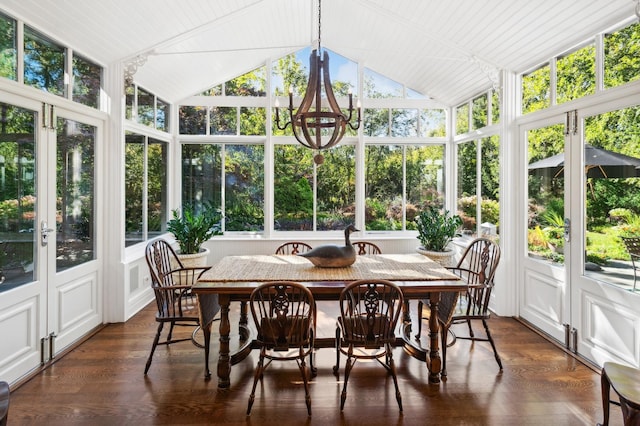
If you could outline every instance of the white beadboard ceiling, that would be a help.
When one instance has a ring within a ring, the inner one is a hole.
[[[525,71],[583,42],[596,33],[606,31],[621,22],[637,19],[634,14],[635,0],[322,0],[321,45],[449,106],[454,106],[491,86],[491,74],[503,69],[516,72]],[[146,62],[138,68],[135,77],[137,83],[168,101],[176,102],[264,64],[283,55],[314,44],[317,37],[317,0],[0,0],[0,10],[72,48],[78,53],[105,66],[127,62],[139,56],[146,58]]]

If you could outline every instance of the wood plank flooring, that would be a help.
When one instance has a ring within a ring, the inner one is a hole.
[[[8,425],[185,425],[208,424],[243,425],[499,425],[593,425],[602,420],[602,413],[599,374],[512,318],[493,317],[489,322],[505,369],[500,374],[489,344],[459,340],[448,352],[448,380],[437,386],[427,384],[427,371],[424,364],[409,356],[399,347],[394,352],[405,411],[400,415],[395,399],[392,380],[376,362],[355,364],[349,384],[344,412],[339,409],[342,373],[338,381],[332,372],[336,352],[331,349],[317,350],[318,376],[313,379],[311,389],[313,416],[307,417],[302,384],[296,362],[275,363],[270,366],[257,393],[251,416],[245,415],[257,353],[232,368],[231,389],[218,390],[215,374],[217,334],[213,336],[212,366],[213,378],[208,382],[203,379],[203,352],[188,342],[158,349],[147,377],[143,372],[156,327],[153,306],[152,304],[126,323],[109,325],[47,369],[12,392]],[[331,336],[334,331],[334,306],[321,302],[320,307],[318,336]],[[612,425],[622,425],[620,409],[612,406]],[[461,335],[465,327],[456,326]]]

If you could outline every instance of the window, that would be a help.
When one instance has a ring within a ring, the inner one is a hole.
[[[156,237],[166,231],[167,213],[167,186],[168,143],[139,134],[127,132],[125,139],[125,195],[126,199],[125,216],[125,247]]]
[[[275,146],[274,163],[274,230],[279,231],[308,230],[341,230],[350,224],[355,224],[355,147],[342,144],[332,149],[323,151],[324,161],[321,165],[315,165],[313,161],[314,152],[297,144],[295,145],[279,145]]]
[[[18,81],[17,68],[19,61],[24,64],[23,79],[24,84],[53,94],[67,98],[79,103],[96,109],[100,108],[100,94],[102,86],[102,67],[81,56],[72,55],[69,49],[26,25],[20,40],[17,34],[18,22],[0,13],[0,76],[14,81]],[[16,49],[18,45],[23,45],[23,50]]]
[[[365,68],[364,75],[364,80],[365,84],[364,93],[364,98],[399,98],[403,97],[403,85],[371,70]]]
[[[456,108],[456,129],[455,134],[457,135],[466,133],[470,130],[469,121],[469,103],[464,103],[466,104],[461,105]]]
[[[522,77],[522,112],[524,114],[542,109],[547,108],[551,105],[550,84],[550,68],[548,64]]]
[[[366,145],[365,154],[365,222],[367,230],[398,230],[415,229],[413,222],[418,210],[431,205],[444,207],[444,145]]]
[[[183,206],[192,206],[198,210],[206,201],[221,209],[224,216],[223,223],[223,231],[237,231],[260,232],[264,227],[264,145],[224,144],[182,144],[182,178],[183,182],[182,201]]]
[[[499,216],[500,212],[499,199],[499,135],[475,140],[459,144],[457,148],[458,181],[457,194],[458,213],[463,220],[463,233],[474,236],[478,235],[491,238],[497,236],[499,232]],[[480,200],[480,207],[478,210],[478,200]]]
[[[479,129],[488,126],[488,97],[486,93],[477,97],[472,100],[472,129]]]
[[[133,83],[125,83],[125,115],[126,119],[130,120],[161,131],[170,132],[169,120],[170,112],[170,107],[168,102],[162,100],[152,93],[139,87]]]
[[[59,45],[25,25],[24,32],[24,82],[26,84],[59,96],[65,96],[64,72],[65,68],[65,49]]]
[[[444,109],[423,109],[420,114],[420,137],[446,137],[446,113]]]
[[[0,13],[0,76],[13,80],[17,80],[17,46],[16,25],[16,21]]]
[[[155,96],[143,89],[138,87],[137,94],[137,121],[142,124],[150,127],[154,127],[154,110]]]
[[[102,68],[79,56],[73,56],[73,100],[82,104],[95,108],[99,108],[100,96],[100,91]]]
[[[279,99],[281,124],[288,121],[288,93],[291,86],[294,106],[304,94],[308,78],[308,59],[311,49],[307,48],[274,61],[272,65],[271,87],[266,90],[261,68],[213,87],[189,99],[188,104],[179,105],[180,134],[193,136],[182,141],[182,203],[196,207],[208,201],[224,211],[224,231],[262,232],[264,228],[265,189],[264,163],[265,141],[273,144],[273,222],[265,225],[276,232],[341,230],[356,222],[357,214],[365,216],[366,230],[400,231],[415,229],[413,220],[419,208],[434,204],[442,208],[444,204],[444,144],[447,132],[447,114],[445,108],[420,108],[420,99],[429,100],[425,96],[375,73],[367,72],[369,95],[381,98],[413,98],[409,108],[396,99],[393,106],[367,108],[363,110],[361,127],[365,138],[365,170],[366,212],[356,212],[356,132],[347,127],[346,138],[337,146],[319,153],[301,146],[294,139],[290,125],[281,131],[273,122],[270,136],[266,130],[267,99],[264,95],[268,89]],[[330,52],[330,71],[334,77],[332,84],[341,107],[346,109],[349,90],[357,87],[357,68],[356,63]],[[313,161],[316,154],[322,155],[323,161],[318,165]],[[272,117],[277,110],[272,107]]]
[[[595,46],[591,44],[556,60],[557,75],[557,89],[556,94],[557,104],[559,104],[595,93]]]
[[[606,88],[615,87],[636,80],[640,78],[640,44],[640,23],[636,23],[610,34],[605,34],[604,41],[604,84]]]

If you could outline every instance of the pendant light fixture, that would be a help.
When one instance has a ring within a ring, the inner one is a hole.
[[[293,88],[289,88],[289,121],[281,125],[278,100],[275,104],[275,122],[278,129],[285,130],[287,126],[291,125],[294,136],[299,143],[308,148],[319,151],[333,147],[340,142],[345,133],[347,124],[353,131],[359,128],[361,120],[361,110],[359,102],[354,110],[351,90],[349,93],[349,107],[346,114],[342,112],[335,97],[331,83],[329,72],[329,57],[327,52],[321,50],[321,0],[318,0],[318,47],[311,52],[309,79],[305,94],[298,108],[294,110],[293,101]],[[319,153],[314,158],[315,164],[322,164],[323,156]],[[327,101],[323,107],[322,97],[323,86]],[[357,117],[354,125],[351,121],[355,111]]]

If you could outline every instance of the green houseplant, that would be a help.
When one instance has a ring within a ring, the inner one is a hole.
[[[441,212],[436,206],[431,206],[426,209],[421,211],[415,219],[416,226],[418,231],[418,239],[421,245],[416,251],[426,255],[447,267],[454,253],[454,251],[447,249],[448,244],[452,241],[454,237],[460,236],[459,230],[463,223],[460,215],[450,215],[448,211]]]
[[[214,208],[210,203],[205,203],[200,212],[196,213],[192,206],[185,206],[181,216],[178,209],[172,210],[172,219],[167,222],[167,231],[173,234],[178,244],[181,255],[189,255],[201,253],[202,244],[208,240],[213,236],[222,234],[221,229],[221,223],[222,215],[219,209]]]

